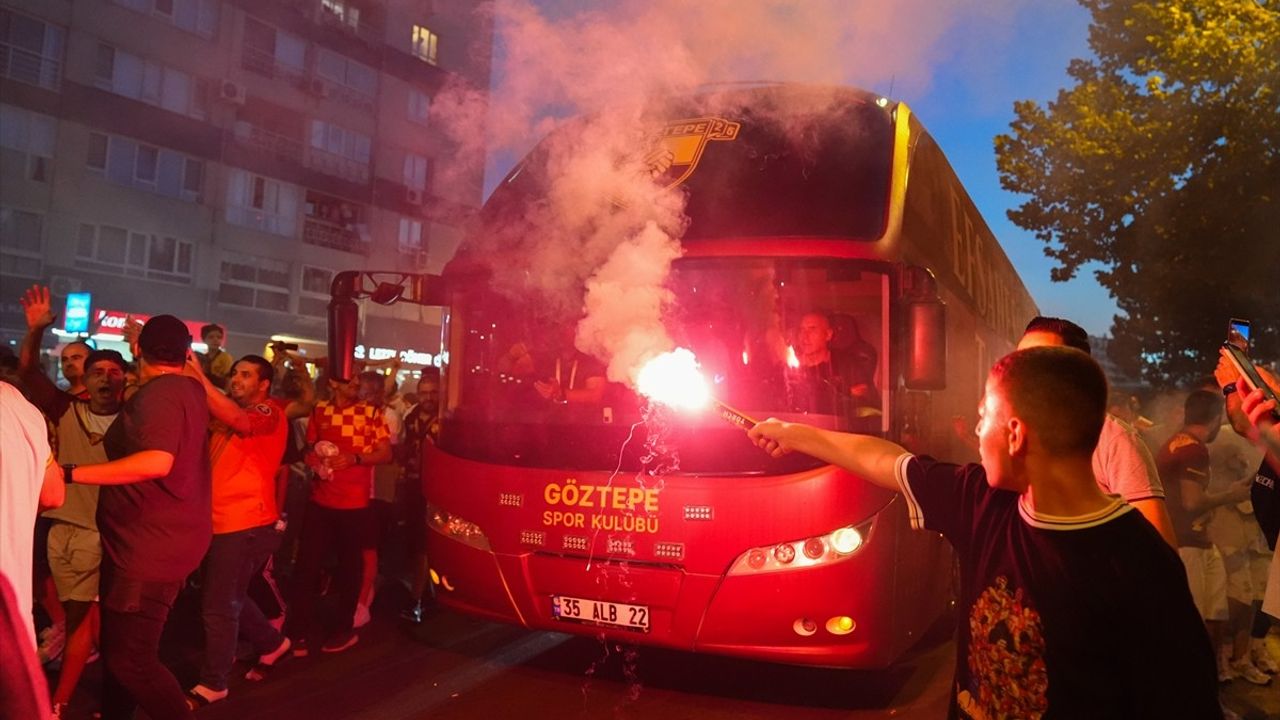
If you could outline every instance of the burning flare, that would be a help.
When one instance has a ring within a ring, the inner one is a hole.
[[[789,368],[796,369],[800,368],[800,362],[793,346],[788,346],[787,349],[786,363]]]
[[[647,362],[640,370],[637,377],[637,390],[652,401],[681,409],[694,410],[705,408],[711,400],[710,388],[692,352],[684,347],[657,356]]]

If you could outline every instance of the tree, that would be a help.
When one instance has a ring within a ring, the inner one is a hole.
[[[1074,83],[1045,106],[1029,101],[1017,101],[1010,133],[995,137],[998,169],[1004,189],[1030,196],[1008,216],[1046,244],[1045,253],[1059,262],[1051,279],[1067,281],[1086,263],[1100,263],[1096,275],[1124,313],[1114,319],[1109,356],[1127,372],[1139,371],[1156,386],[1170,386],[1210,374],[1230,316],[1253,320],[1256,357],[1275,359],[1280,352],[1280,12],[1274,0],[1079,0],[1092,14],[1089,42],[1095,58],[1072,60],[1067,70]]]

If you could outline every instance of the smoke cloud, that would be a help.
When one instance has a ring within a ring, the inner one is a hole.
[[[495,28],[494,82],[490,94],[456,80],[433,100],[433,119],[458,147],[460,157],[482,157],[485,151],[516,158],[554,130],[538,151],[546,153],[542,200],[482,238],[475,257],[490,258],[496,289],[577,322],[577,347],[609,363],[609,379],[629,383],[642,361],[673,346],[662,323],[673,299],[664,286],[671,263],[681,255],[679,240],[685,226],[682,193],[657,186],[642,159],[652,140],[653,118],[665,118],[659,99],[687,95],[707,84],[753,81],[784,81],[853,85],[910,97],[928,88],[931,68],[945,53],[938,41],[964,19],[964,28],[1004,27],[1005,4],[986,0],[904,0],[892,3],[858,0],[625,0],[591,3],[503,0],[482,6]]]

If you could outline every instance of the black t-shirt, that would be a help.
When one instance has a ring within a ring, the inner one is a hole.
[[[1280,476],[1280,472],[1264,458],[1261,462],[1251,489],[1251,500],[1256,518],[1271,549],[1275,550],[1280,529],[1280,493],[1276,486]]]
[[[163,450],[175,456],[172,468],[168,476],[135,483],[101,487],[97,516],[104,552],[120,574],[133,579],[148,581],[180,581],[197,567],[211,542],[211,486],[207,439],[209,416],[204,389],[193,379],[177,375],[164,375],[150,380],[129,399],[103,439],[108,457],[114,460],[145,450]]]
[[[1034,515],[1020,505],[1018,494],[990,488],[981,465],[958,466],[907,455],[898,462],[898,474],[914,525],[943,533],[955,547],[960,559],[962,587],[960,629],[950,718],[1220,718],[1214,660],[1206,631],[1192,601],[1180,560],[1142,516],[1121,500],[1087,518],[1057,518]]]

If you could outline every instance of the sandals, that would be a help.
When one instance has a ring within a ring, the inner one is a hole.
[[[291,656],[290,650],[295,646],[286,636],[279,647],[271,653],[263,655],[245,675],[245,680],[256,682],[264,680],[281,660]]]

